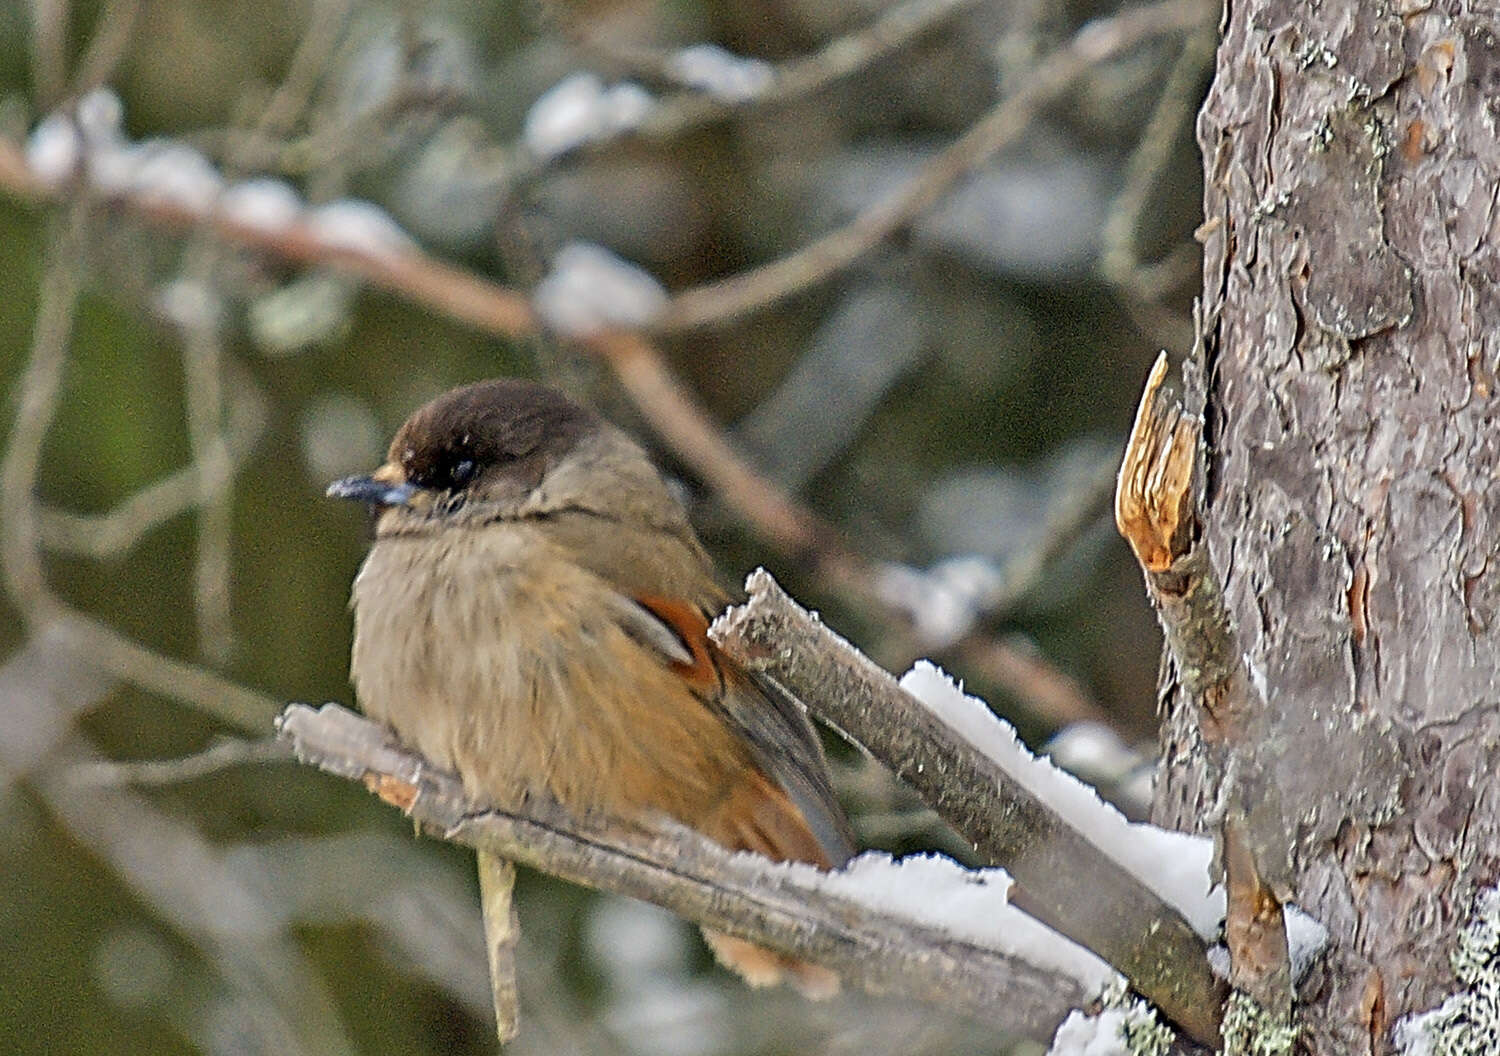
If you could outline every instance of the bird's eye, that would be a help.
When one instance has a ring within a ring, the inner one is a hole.
[[[454,464],[450,471],[450,479],[453,487],[461,489],[465,487],[473,480],[476,469],[475,462],[471,459],[462,459]]]

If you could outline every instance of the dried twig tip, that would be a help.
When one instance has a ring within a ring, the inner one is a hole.
[[[1163,572],[1186,550],[1192,518],[1191,482],[1201,428],[1201,420],[1187,414],[1177,399],[1157,398],[1168,367],[1166,352],[1160,353],[1148,378],[1124,454],[1117,485],[1115,509],[1116,525],[1148,572]]]

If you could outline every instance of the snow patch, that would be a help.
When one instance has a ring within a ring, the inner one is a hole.
[[[634,329],[646,326],[657,318],[668,303],[667,293],[657,280],[643,269],[594,244],[575,242],[564,247],[554,258],[552,269],[533,291],[533,306],[548,328],[566,337],[584,338],[612,328]]]
[[[1288,941],[1290,965],[1294,982],[1300,982],[1312,964],[1327,946],[1329,938],[1328,930],[1322,923],[1295,905],[1288,902],[1284,907],[1285,927]]]
[[[224,310],[222,299],[210,285],[197,279],[178,277],[159,288],[154,299],[156,309],[172,324],[184,330],[205,331],[216,329],[223,320]]]
[[[28,138],[24,154],[27,166],[38,181],[48,188],[57,188],[71,178],[77,170],[82,156],[82,143],[77,126],[72,119],[62,113],[53,113],[41,119]]]
[[[1204,939],[1215,937],[1224,914],[1224,892],[1210,888],[1209,871],[1214,846],[1211,840],[1129,821],[1116,808],[1100,799],[1094,790],[1045,759],[1033,755],[1020,741],[1012,725],[997,717],[982,701],[964,693],[939,667],[921,660],[900,681],[901,687],[922,701],[931,711],[1110,857],[1178,911]]]
[[[108,142],[119,142],[123,140],[123,104],[114,92],[106,88],[97,88],[83,95],[75,104],[74,113],[80,130],[85,140],[92,144]]]
[[[748,101],[765,92],[775,79],[774,67],[762,60],[737,55],[717,45],[705,43],[682,48],[671,57],[667,66],[667,72],[685,86],[699,90],[723,102],[738,103]]]
[[[166,139],[153,139],[124,151],[124,189],[137,195],[143,202],[180,207],[197,214],[209,212],[222,192],[224,181],[210,160],[192,147]],[[91,155],[91,159],[106,155]]]
[[[1105,996],[1106,1008],[1097,1015],[1091,1016],[1077,1010],[1072,1011],[1057,1029],[1047,1056],[1166,1056],[1172,1044],[1173,1032],[1159,1021],[1153,1009],[1144,1001],[1130,997],[1123,986],[1113,987]]]
[[[1037,967],[1073,978],[1087,994],[1098,994],[1118,979],[1113,969],[1099,958],[1008,903],[1011,877],[1001,869],[968,870],[953,860],[938,854],[913,855],[897,860],[881,852],[866,852],[838,871],[826,873],[802,863],[782,863],[773,870],[793,875],[827,893],[937,930],[956,940],[1008,954]]]
[[[982,614],[985,600],[1001,581],[1000,573],[989,559],[976,556],[948,558],[925,570],[892,563],[879,567],[875,580],[875,590],[885,602],[903,612],[911,619],[916,630],[933,649],[941,649],[952,644],[969,632]]]
[[[576,73],[561,80],[533,103],[523,125],[522,140],[530,151],[544,161],[554,159],[593,139],[638,127],[656,104],[651,95],[639,84],[626,81],[607,87],[596,74]]]
[[[356,199],[339,199],[311,209],[308,218],[309,229],[319,241],[332,247],[379,258],[396,256],[414,249],[415,243],[386,211],[372,202]]]
[[[219,212],[227,221],[268,234],[280,234],[292,227],[301,217],[304,204],[296,189],[284,181],[267,178],[259,178],[236,183],[225,191],[219,200]]]

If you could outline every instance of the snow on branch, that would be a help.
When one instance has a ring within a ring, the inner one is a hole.
[[[1105,959],[1196,1040],[1216,1041],[1224,989],[1208,967],[1205,942],[1182,913],[1208,924],[1206,856],[1189,838],[1130,824],[1077,781],[1029,754],[983,704],[959,692],[931,665],[920,665],[900,684],[787,596],[763,569],[746,581],[750,600],[720,617],[710,632],[728,652],[775,679],[812,710],[894,770],[990,862],[1006,867],[1019,883],[1012,902]],[[1186,905],[1174,906],[1095,840],[1102,841]],[[1126,844],[1150,844],[1151,852],[1133,857]],[[1202,879],[1198,895],[1185,879],[1195,872]],[[1181,874],[1174,882],[1160,879],[1169,870]]]
[[[801,864],[775,864],[753,854],[729,852],[691,831],[668,823],[651,828],[571,818],[554,805],[532,800],[523,812],[473,809],[457,780],[393,741],[381,727],[334,703],[316,708],[295,704],[285,708],[277,727],[301,760],[338,776],[357,780],[406,813],[430,833],[584,885],[653,902],[703,925],[833,968],[848,984],[919,998],[1033,1038],[1046,1039],[1070,1009],[1093,999],[1115,977],[1107,966],[1006,903],[1009,877],[997,870],[969,871],[946,859],[926,856],[894,863],[882,855],[866,855],[835,875]]]

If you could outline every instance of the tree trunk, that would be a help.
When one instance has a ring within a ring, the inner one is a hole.
[[[1206,177],[1201,371],[1208,451],[1204,527],[1252,678],[1266,706],[1269,733],[1223,770],[1266,775],[1264,816],[1252,820],[1259,865],[1278,890],[1329,926],[1331,948],[1300,990],[1305,1045],[1316,1054],[1387,1052],[1394,1019],[1438,1004],[1455,985],[1448,957],[1479,887],[1495,882],[1500,680],[1500,456],[1495,416],[1500,297],[1495,205],[1500,176],[1500,28],[1494,8],[1465,0],[1241,0],[1229,6],[1213,87],[1199,122]],[[1169,677],[1164,684],[1166,759],[1156,811],[1164,824],[1210,831],[1222,782],[1197,737],[1195,717]]]

